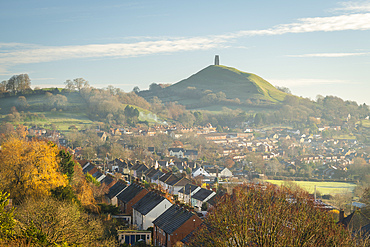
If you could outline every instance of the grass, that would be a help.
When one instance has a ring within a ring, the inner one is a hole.
[[[344,138],[344,140],[348,139],[352,139],[352,140],[356,139],[356,136],[348,134],[345,134],[341,135],[333,136],[333,138],[343,140]]]
[[[338,182],[325,182],[303,181],[293,181],[293,183],[295,183],[303,189],[309,192],[310,193],[314,193],[315,186],[316,184],[316,191],[323,195],[332,195],[344,193],[353,192],[356,186],[357,185],[352,183]],[[285,181],[281,180],[265,180],[268,182],[273,183],[271,184],[281,185],[285,183]]]
[[[192,99],[189,103],[182,93],[187,90],[188,87],[192,87],[196,88],[197,92],[201,92],[205,90],[210,90],[214,93],[223,92],[226,94],[226,98],[231,99],[239,98],[241,102],[245,102],[247,99],[258,100],[264,100],[274,104],[283,101],[287,93],[282,92],[262,78],[253,74],[240,71],[234,68],[223,66],[216,66],[212,65],[205,68],[192,76],[164,89],[164,91],[168,91],[170,96],[167,96],[162,100],[167,101],[177,101],[183,104],[188,105],[186,104],[196,105],[200,99]],[[258,111],[262,111],[259,108]]]
[[[370,120],[361,120],[362,126],[368,128],[370,128]]]
[[[42,94],[26,95],[27,103],[30,105],[26,112],[41,114],[45,115],[46,120],[39,120],[28,122],[24,122],[14,123],[12,125],[23,124],[29,127],[34,126],[49,128],[51,124],[55,125],[56,129],[62,132],[69,132],[69,127],[73,125],[77,127],[78,130],[86,129],[88,125],[96,123],[88,118],[87,113],[87,105],[86,103],[79,93],[68,93],[64,94],[68,100],[67,106],[69,110],[61,111],[49,111],[51,110],[44,111],[45,107],[43,106],[48,103],[46,96]],[[0,123],[4,120],[5,116],[10,113],[11,106],[17,106],[18,96],[14,96],[12,97],[0,98]],[[157,122],[156,116],[149,111],[140,107],[132,105],[133,107],[138,109],[141,113],[139,120],[143,121],[146,120],[151,123]],[[122,104],[123,109],[128,104]]]

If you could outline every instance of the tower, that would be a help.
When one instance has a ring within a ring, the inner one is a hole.
[[[214,65],[219,65],[219,55],[215,55],[215,61]]]

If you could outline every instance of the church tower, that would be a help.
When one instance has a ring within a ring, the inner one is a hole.
[[[214,65],[220,65],[219,62],[219,55],[215,55],[215,61]]]

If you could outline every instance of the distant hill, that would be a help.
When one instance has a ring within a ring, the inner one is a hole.
[[[182,104],[187,105],[196,105],[196,100],[200,100],[208,94],[216,94],[222,91],[226,97],[226,99],[231,100],[239,99],[242,104],[246,102],[247,100],[252,101],[260,100],[272,104],[282,102],[287,94],[279,90],[262,78],[254,74],[243,72],[231,67],[216,65],[210,65],[190,77],[163,89],[157,90],[140,91],[139,95],[147,99],[155,96],[159,97],[162,101],[177,101]],[[217,104],[222,104],[227,101],[217,101]],[[216,97],[211,95],[208,98]],[[203,106],[204,104],[205,98],[203,98]],[[202,106],[202,101],[198,103]]]

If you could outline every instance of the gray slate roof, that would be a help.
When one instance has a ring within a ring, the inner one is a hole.
[[[212,193],[214,192],[209,190],[202,188],[200,190],[195,193],[195,194],[191,197],[200,201],[203,201]]]
[[[116,182],[109,190],[107,194],[107,197],[110,199],[114,198],[116,196],[124,190],[127,186],[125,182],[121,180],[120,180]]]
[[[85,168],[84,170],[83,168],[83,172],[84,174],[90,171],[91,170],[96,166],[92,164],[90,164],[86,167]]]
[[[152,210],[159,204],[163,201],[167,199],[159,195],[154,192],[149,192],[140,200],[134,205],[133,206],[132,208],[139,212],[143,215],[145,215],[149,213]]]
[[[135,196],[143,190],[146,188],[141,187],[141,186],[134,183],[133,183],[122,192],[117,196],[118,200],[123,201],[121,202],[127,203],[132,200]]]
[[[191,181],[188,179],[184,177],[183,177],[176,179],[169,182],[166,184],[173,186],[184,186],[190,183]]]
[[[160,228],[168,234],[170,234],[180,227],[195,214],[193,213],[188,211],[174,204],[167,210],[163,213],[156,219],[153,222],[156,226]]]
[[[104,177],[101,181],[101,185],[103,183],[107,185],[111,184],[113,182],[113,178],[109,176]]]
[[[179,193],[183,193],[183,194],[190,195],[191,193],[192,192],[197,188],[199,187],[196,185],[191,184],[187,184],[186,186],[185,184],[185,192],[184,192],[184,188],[181,188],[179,191]]]

